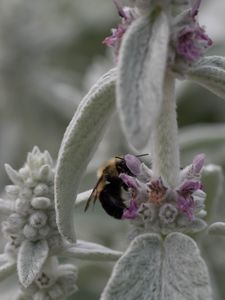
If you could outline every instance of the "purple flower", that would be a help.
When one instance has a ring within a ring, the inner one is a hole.
[[[184,58],[190,63],[198,60],[204,53],[206,49],[212,45],[212,41],[207,35],[205,32],[204,28],[199,26],[199,25],[196,21],[195,26],[188,26],[184,28],[179,32],[178,37],[176,48],[177,53]]]
[[[211,46],[213,42],[208,36],[205,31],[204,27],[201,27],[195,17],[196,17],[198,13],[201,0],[196,0],[191,8],[183,18],[181,22],[178,24],[178,29],[175,40],[175,45],[176,53],[184,59],[189,63],[193,63],[203,56],[207,48]]]
[[[195,206],[194,201],[192,196],[183,197],[182,195],[179,195],[177,201],[177,208],[187,216],[189,220],[193,220],[194,216],[194,212]]]
[[[125,209],[123,213],[122,219],[135,219],[137,217],[138,213],[138,207],[135,201],[133,199],[130,203],[130,204],[129,208]]]
[[[187,180],[179,187],[178,191],[180,194],[185,195],[191,194],[199,189],[203,188],[202,187],[202,186],[201,182],[192,180]]]
[[[117,8],[119,16],[123,19],[122,20],[120,24],[119,24],[117,28],[113,28],[112,31],[112,35],[108,37],[107,37],[103,40],[103,44],[107,45],[107,46],[115,48],[115,52],[117,56],[119,51],[119,50],[122,39],[124,34],[128,28],[135,18],[135,15],[133,9],[128,7],[121,7],[115,0],[114,2]]]
[[[127,187],[133,189],[131,190],[137,191],[138,187],[135,177],[130,176],[124,173],[121,173],[119,176],[122,180],[127,186]]]
[[[188,219],[193,220],[194,214],[195,205],[194,200],[192,194],[196,191],[202,188],[202,185],[200,181],[189,180],[185,180],[187,181],[183,182],[177,191],[178,198],[177,199],[177,206],[179,210],[185,214],[188,218]]]
[[[140,174],[141,170],[140,171],[141,163],[141,162],[136,156],[128,154],[124,156],[124,157],[126,164],[126,165],[133,175],[134,174],[136,176]]]
[[[193,171],[194,175],[199,175],[199,174],[201,171],[203,167],[205,159],[205,154],[199,154],[196,156],[195,157],[192,164],[193,168]]]

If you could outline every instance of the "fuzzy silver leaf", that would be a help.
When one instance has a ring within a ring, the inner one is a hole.
[[[130,27],[124,37],[121,47],[119,58],[117,90],[117,96],[119,112],[123,128],[130,144],[139,149],[143,148],[148,142],[152,127],[159,113],[161,105],[163,93],[163,87],[165,71],[167,59],[167,53],[169,33],[168,17],[162,12],[158,15],[150,18],[149,16],[137,18]]]
[[[114,261],[121,257],[122,256],[122,252],[113,250],[111,249],[95,243],[87,242],[79,240],[77,240],[77,242],[73,245],[68,245],[68,246],[64,251],[64,256],[70,257],[78,259],[92,260],[99,261]]]
[[[27,288],[34,280],[36,276],[37,276],[44,264],[48,256],[49,250],[48,245],[46,240],[41,240],[36,242],[32,242],[27,240],[25,240],[20,247],[18,254],[17,264],[18,276],[20,281],[23,286]]]
[[[114,111],[115,103],[115,78],[116,70],[112,69],[102,77],[98,81],[91,89],[81,102],[76,112],[65,133],[60,149],[56,171],[55,184],[56,206],[57,223],[60,233],[69,241],[76,241],[75,233],[73,221],[73,211],[74,201],[81,178],[84,173],[86,168],[104,133],[109,119]]]
[[[188,78],[203,86],[218,96],[224,99],[225,99],[225,57],[215,56],[209,56],[201,59],[198,63],[188,70],[187,74]]]
[[[126,299],[133,300],[179,300],[212,300],[208,271],[205,262],[201,257],[196,243],[189,237],[180,233],[171,233],[166,238],[164,243],[160,240],[159,236],[154,234],[149,234],[141,235],[134,240],[128,249],[115,266],[111,277],[101,297],[101,300],[122,300]]]
[[[138,237],[133,241],[128,249],[116,264],[113,270],[112,275],[106,287],[101,296],[100,300],[122,300],[126,299],[133,300],[139,299],[140,300],[153,300],[160,299],[160,294],[161,260],[161,240],[159,236],[155,234],[146,234]]]

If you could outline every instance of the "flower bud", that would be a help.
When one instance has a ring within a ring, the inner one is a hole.
[[[34,213],[30,216],[29,221],[30,225],[34,227],[35,228],[40,228],[46,225],[47,221],[47,216],[44,212],[40,211]]]
[[[7,221],[12,228],[16,228],[17,230],[21,229],[24,225],[26,221],[25,220],[20,214],[14,213],[12,214],[8,217]]]
[[[173,205],[169,203],[166,203],[160,208],[159,213],[159,217],[162,223],[166,224],[170,224],[174,222],[178,214],[178,212],[177,208]]]
[[[32,197],[32,190],[30,188],[24,187],[23,189],[22,187],[19,194],[20,198],[24,198],[29,199]]]
[[[44,196],[48,195],[49,191],[49,187],[47,185],[43,183],[39,183],[34,189],[34,194],[37,196]]]
[[[51,202],[49,198],[45,197],[36,197],[32,199],[31,204],[33,208],[38,209],[46,209],[50,207],[51,206]]]
[[[16,202],[15,206],[16,212],[20,214],[25,216],[25,215],[29,214],[31,208],[30,204],[28,200],[23,198],[22,199],[18,198],[17,200],[16,198]]]
[[[29,240],[33,241],[38,240],[38,230],[30,225],[29,226],[28,224],[24,226],[23,231],[24,236]]]

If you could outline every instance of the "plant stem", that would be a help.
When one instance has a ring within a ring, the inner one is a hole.
[[[171,188],[176,187],[178,183],[180,164],[177,123],[176,114],[175,84],[175,80],[172,75],[167,73],[165,77],[164,84],[164,97],[162,103],[161,110],[154,126],[152,134],[152,150],[153,172],[156,177],[162,176],[162,177]]]

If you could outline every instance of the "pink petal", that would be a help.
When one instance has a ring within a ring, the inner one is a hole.
[[[138,209],[137,204],[133,201],[131,201],[130,207],[128,209],[124,210],[123,214],[122,219],[132,219],[136,218],[138,213]]]
[[[195,207],[194,201],[192,197],[187,197],[179,196],[177,202],[177,208],[187,216],[189,220],[193,220],[194,216],[193,214],[194,212],[194,205]]]
[[[132,174],[136,175],[136,176],[140,174],[141,161],[135,156],[130,154],[126,154],[124,157],[126,164],[126,165],[128,168],[132,173]]]
[[[186,195],[187,194],[191,194],[195,191],[199,189],[201,189],[202,185],[201,182],[192,180],[186,180],[179,188],[179,193],[182,194]]]
[[[203,167],[205,160],[205,154],[199,154],[196,156],[195,157],[192,164],[193,165],[194,173],[199,174],[201,170]]]
[[[136,191],[138,187],[135,177],[130,176],[124,173],[121,173],[119,176],[126,185],[130,188],[134,189]]]

